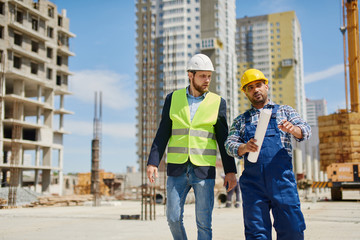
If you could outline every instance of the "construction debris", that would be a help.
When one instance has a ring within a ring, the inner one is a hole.
[[[93,197],[92,195],[72,195],[70,196],[44,196],[38,197],[38,200],[33,202],[30,204],[23,206],[26,207],[32,207],[51,206],[80,206],[84,205],[84,202],[91,201],[92,201]]]
[[[91,173],[78,173],[78,183],[75,187],[74,190],[75,194],[83,195],[90,194],[91,192]],[[104,170],[100,170],[100,174],[99,172],[100,178],[100,194],[103,196],[109,196],[110,194],[110,188],[103,182],[107,179],[113,179],[115,178],[115,174],[110,172],[104,172]]]

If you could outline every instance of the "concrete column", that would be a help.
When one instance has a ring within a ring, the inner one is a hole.
[[[50,192],[51,175],[51,170],[42,170],[42,192]]]
[[[39,170],[37,169],[35,169],[34,184],[34,191],[37,192],[37,187],[39,180],[38,178],[39,174],[38,175]]]
[[[63,196],[62,195],[64,194],[64,190],[63,188],[64,184],[63,167],[63,149],[59,149],[58,154],[59,163],[58,163],[59,165],[58,166],[60,170],[58,171],[59,181],[59,195]]]
[[[62,131],[64,130],[64,115],[63,114],[59,114],[59,130]]]
[[[304,173],[303,169],[302,152],[300,148],[295,148],[295,160],[294,158],[295,162],[295,168],[296,178],[297,180],[302,179],[303,173]]]
[[[41,147],[37,146],[35,152],[35,166],[40,166],[40,148]]]
[[[59,105],[60,109],[62,109],[64,108],[64,95],[60,95],[60,107]]]
[[[43,161],[42,165],[45,166],[50,167],[52,166],[51,161],[51,148],[49,147],[44,147],[43,150]]]
[[[37,101],[41,102],[42,92],[42,86],[40,85],[38,85],[38,89],[36,90],[38,90],[37,95]]]
[[[306,179],[311,180],[313,179],[312,174],[312,164],[311,157],[308,153],[306,156]]]
[[[37,111],[36,122],[37,124],[42,125],[41,120],[41,108],[39,107],[37,107]]]
[[[319,167],[319,162],[317,158],[315,156],[313,163],[313,171],[314,181],[317,181],[315,182],[319,181],[320,177],[319,174],[320,176]],[[316,195],[317,197],[319,193],[319,189],[317,187],[315,190]]]

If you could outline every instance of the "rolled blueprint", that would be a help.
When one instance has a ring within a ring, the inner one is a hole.
[[[256,163],[258,158],[259,152],[260,152],[263,141],[268,125],[272,112],[272,110],[270,109],[262,109],[260,113],[258,124],[256,129],[254,138],[257,140],[256,143],[257,146],[258,144],[258,151],[256,152],[249,152],[248,158],[248,162],[249,161],[253,163]]]

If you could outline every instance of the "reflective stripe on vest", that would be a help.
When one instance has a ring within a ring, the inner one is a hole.
[[[200,166],[215,166],[216,164],[217,147],[214,126],[217,122],[218,112],[221,100],[220,96],[213,93],[207,93],[205,99],[200,104],[196,112],[192,121],[190,119],[190,110],[186,95],[186,89],[182,89],[174,92],[172,96],[172,100],[170,110],[170,117],[172,121],[172,134],[169,142],[167,160],[168,163],[180,164],[185,163],[190,157],[190,161],[195,165]]]

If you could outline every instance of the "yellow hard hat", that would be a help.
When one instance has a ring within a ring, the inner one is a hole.
[[[241,81],[241,90],[244,91],[244,87],[248,84],[252,82],[260,80],[264,80],[266,85],[267,83],[268,85],[268,80],[260,70],[254,69],[247,69],[242,76]]]

